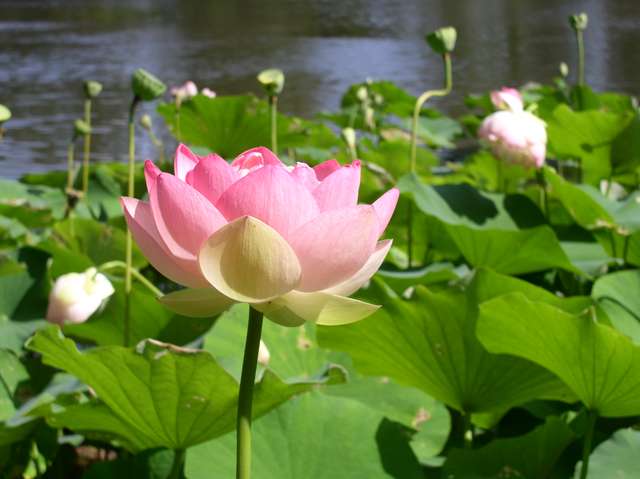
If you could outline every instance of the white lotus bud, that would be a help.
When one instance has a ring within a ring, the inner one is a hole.
[[[47,321],[62,325],[64,322],[81,323],[85,321],[102,305],[103,301],[114,293],[114,288],[108,279],[102,274],[97,272],[96,268],[90,268],[83,273],[71,273],[60,276],[55,282],[49,296],[49,303],[46,317]]]
[[[270,353],[266,345],[263,340],[260,340],[258,355],[258,363],[262,364],[263,366],[267,366],[270,360]]]

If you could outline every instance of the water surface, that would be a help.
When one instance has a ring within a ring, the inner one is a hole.
[[[368,78],[392,80],[415,94],[441,84],[441,61],[423,42],[424,34],[442,25],[455,25],[460,35],[454,59],[454,95],[435,104],[453,114],[461,112],[463,95],[505,85],[518,85],[530,80],[545,82],[556,75],[559,62],[575,63],[573,37],[565,21],[568,14],[583,10],[591,17],[586,36],[588,81],[594,88],[639,93],[640,51],[640,4],[638,0],[576,1],[536,0],[250,0],[235,1],[157,0],[99,1],[89,0],[0,0],[0,102],[11,107],[14,116],[0,145],[0,177],[17,177],[24,172],[63,168],[73,120],[82,115],[81,81],[97,78],[106,88],[95,104],[93,155],[99,160],[126,161],[126,109],[130,101],[130,74],[139,66],[155,73],[171,86],[189,78],[222,94],[259,92],[254,76],[262,69],[274,66],[284,69],[287,79],[281,106],[284,111],[308,117],[320,111],[338,108],[341,93],[351,84]],[[153,153],[147,138],[139,137],[140,157]],[[156,118],[156,129],[163,129],[160,118]]]

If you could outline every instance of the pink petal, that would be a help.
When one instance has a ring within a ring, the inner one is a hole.
[[[242,153],[235,158],[231,164],[231,165],[240,169],[244,169],[251,170],[259,166],[272,165],[284,165],[273,152],[267,148],[263,147],[257,147],[248,150]]]
[[[185,144],[180,144],[176,152],[174,159],[174,170],[175,176],[184,181],[186,181],[187,174],[196,166],[200,159],[197,155],[195,155]]]
[[[341,168],[340,164],[334,159],[331,159],[317,165],[313,168],[316,174],[316,176],[319,181],[323,181],[326,177],[335,171]]]
[[[154,220],[160,236],[171,253],[184,259],[194,259],[197,255],[202,243],[214,232],[224,225],[226,221],[220,212],[199,192],[174,176],[163,172],[158,178],[156,186],[150,193],[150,202]]]
[[[385,240],[377,243],[375,251],[369,258],[362,268],[349,278],[342,282],[324,290],[323,292],[336,295],[344,296],[348,296],[352,294],[362,287],[379,269],[392,245],[392,240]]]
[[[357,204],[359,186],[360,184],[360,161],[354,161],[352,165],[344,166],[325,177],[317,188],[312,192],[315,198],[321,212],[325,211],[353,206]]]
[[[201,193],[213,204],[217,201],[224,191],[230,187],[234,182],[240,179],[240,174],[222,158],[220,156],[212,154],[202,158],[200,160],[193,170],[187,174],[187,183],[192,186]]]
[[[392,188],[375,201],[372,205],[377,215],[379,224],[378,237],[381,236],[388,225],[396,207],[399,196],[399,190],[396,188]]]
[[[189,261],[174,257],[168,250],[162,241],[156,228],[149,203],[143,202],[133,198],[121,197],[121,203],[127,223],[135,241],[151,264],[162,274],[176,283],[192,287],[202,287],[210,286],[200,272],[199,265],[195,259]]]
[[[315,171],[309,166],[305,163],[297,163],[291,172],[292,177],[294,177],[297,181],[303,185],[310,191],[314,191],[316,187],[320,185],[320,181],[317,179]]]
[[[162,172],[152,161],[146,160],[144,164],[144,170],[145,180],[148,193],[154,188],[156,184],[157,178]]]
[[[296,289],[303,291],[315,291],[328,288],[345,280],[357,272],[366,262],[374,251],[378,232],[378,221],[374,208],[368,205],[360,205],[347,208],[325,212],[296,230],[292,236],[292,246],[297,255],[302,267],[302,275],[300,284]]]
[[[318,207],[311,193],[294,179],[283,167],[267,165],[254,171],[232,185],[224,192],[216,204],[219,211],[230,221],[243,216],[251,216],[258,219],[272,227],[286,239],[290,238],[290,233],[319,214]]]

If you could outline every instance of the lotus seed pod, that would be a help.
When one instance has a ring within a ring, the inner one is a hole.
[[[356,133],[354,129],[350,127],[348,127],[343,129],[341,133],[343,139],[349,148],[353,150],[356,146]]]
[[[143,101],[152,101],[159,97],[165,92],[166,88],[165,84],[152,74],[141,68],[139,68],[134,73],[132,77],[132,88],[135,96]]]
[[[588,17],[586,13],[583,12],[569,16],[569,22],[571,27],[576,31],[583,31],[587,29],[588,23]]]
[[[150,116],[151,115],[145,114],[140,118],[140,125],[147,130],[151,130],[152,128],[152,120]]]
[[[11,116],[11,111],[5,106],[1,104],[0,105],[0,124],[10,119],[12,115]]]
[[[282,91],[284,86],[285,78],[284,74],[281,70],[277,69],[268,69],[259,73],[257,77],[258,82],[262,85],[266,92],[270,96],[279,95]]]
[[[85,135],[91,133],[91,127],[84,121],[80,119],[76,119],[74,123],[74,137],[84,136]]]
[[[442,54],[451,53],[455,47],[457,36],[456,28],[450,26],[441,28],[427,35],[426,40],[429,45],[435,53]]]
[[[94,98],[98,96],[101,92],[103,88],[102,84],[96,81],[90,80],[85,81],[83,86],[86,99],[87,98]]]

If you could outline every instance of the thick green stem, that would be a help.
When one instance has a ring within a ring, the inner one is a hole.
[[[252,408],[253,391],[255,380],[263,317],[262,313],[250,307],[249,318],[242,369],[238,401],[237,422],[237,448],[236,479],[249,479],[251,471],[251,430]]]
[[[270,111],[270,120],[271,142],[271,148],[273,152],[277,155],[278,148],[277,145],[277,102],[278,98],[275,94],[269,97]]]
[[[585,83],[585,59],[584,44],[583,33],[581,30],[577,30],[576,35],[578,54],[578,85],[583,86]]]
[[[597,415],[596,411],[588,411],[587,415],[588,417],[587,419],[588,423],[583,445],[583,450],[582,463],[580,473],[580,479],[586,479],[588,473],[589,461],[591,453],[594,432]]]
[[[68,191],[73,190],[74,176],[74,157],[75,141],[74,139],[68,144],[67,157],[67,184],[66,186]]]
[[[125,280],[125,305],[123,341],[125,346],[128,346],[130,341],[130,312],[131,308],[130,299],[132,283],[132,238],[130,230],[127,228],[126,243],[126,256],[125,261],[126,265]],[[135,169],[135,111],[139,101],[139,97],[134,97],[130,107],[128,127],[129,127],[129,151],[128,174],[128,186],[127,193],[129,197],[134,197],[135,193],[135,185],[134,181]]]
[[[167,479],[181,479],[182,475],[182,471],[186,453],[186,449],[174,449],[174,456],[171,471]]]
[[[132,267],[130,271],[132,275],[150,291],[155,295],[159,297],[163,295],[162,291],[158,288],[135,268]],[[122,269],[126,271],[127,267],[126,262],[116,260],[105,263],[98,267],[99,272],[105,272],[114,269]]]
[[[410,160],[410,172],[415,174],[416,168],[417,140],[417,134],[418,122],[421,110],[423,106],[431,97],[438,96],[445,96],[451,92],[452,86],[452,72],[451,57],[449,53],[443,54],[444,70],[444,79],[445,85],[443,89],[426,91],[419,96],[415,104],[412,120],[411,135]],[[411,204],[408,210],[407,227],[408,267],[411,268],[413,257],[412,249],[413,245],[413,208]]]
[[[84,135],[83,172],[82,190],[85,195],[88,193],[90,158],[91,138],[91,98],[86,98],[84,104],[84,120],[90,130]]]

